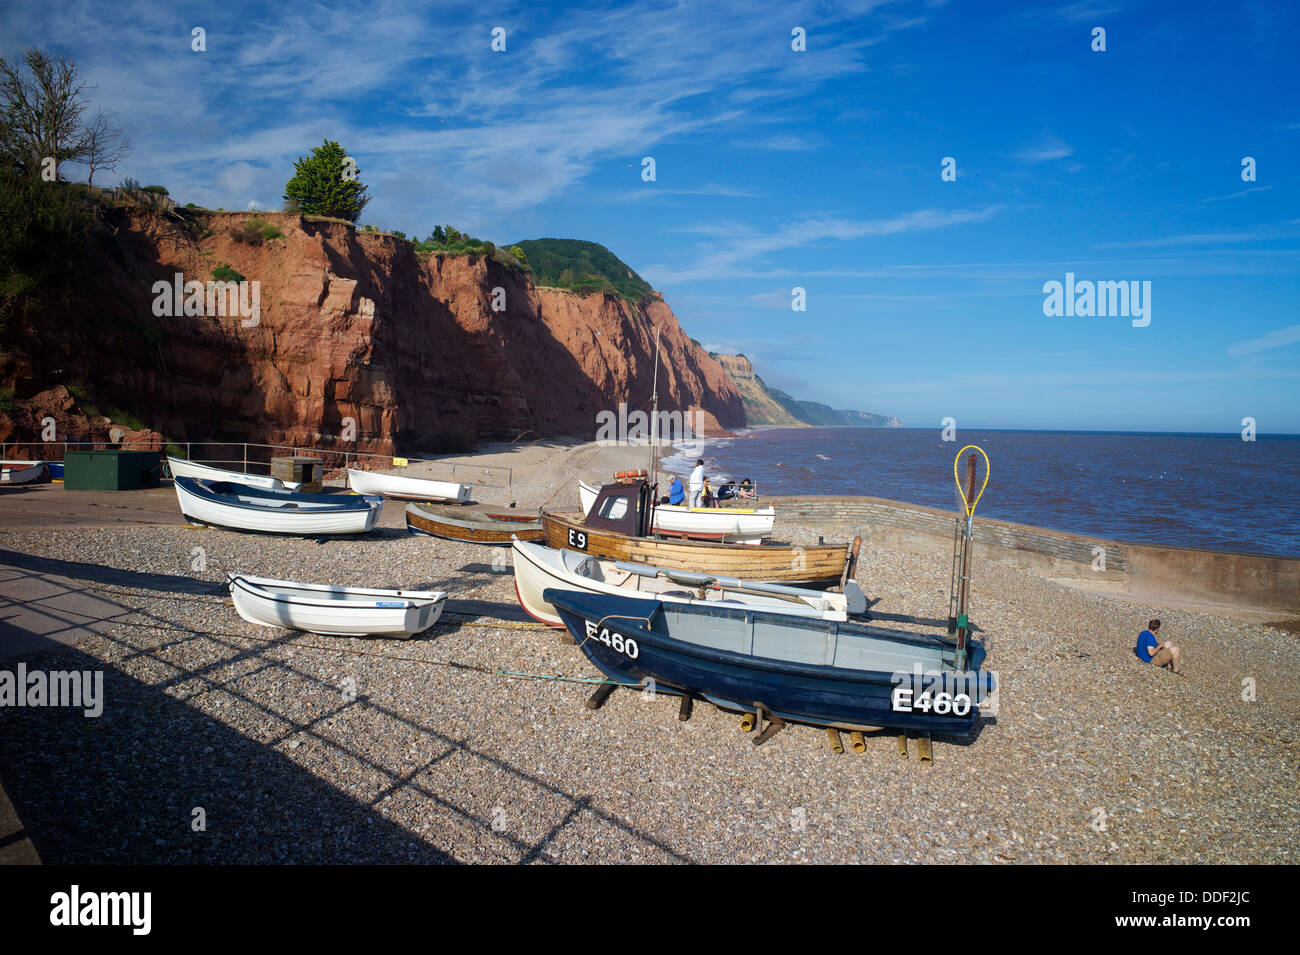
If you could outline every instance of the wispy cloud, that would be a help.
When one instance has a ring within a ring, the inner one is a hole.
[[[1217,196],[1202,198],[1202,202],[1211,202],[1234,199],[1253,193],[1270,190],[1276,187],[1273,185],[1266,185],[1262,186],[1255,186],[1223,196]]]
[[[1076,23],[1088,21],[1093,21],[1117,12],[1117,7],[1107,7],[1087,2],[1080,2],[1068,6],[1057,8],[1056,15],[1072,23]]]
[[[765,150],[787,152],[796,152],[811,151],[818,148],[819,138],[811,134],[807,134],[798,136],[786,134],[770,136],[759,140],[739,143],[739,145]]]
[[[1142,240],[1093,244],[1093,249],[1152,248],[1233,244],[1251,242],[1269,241],[1300,236],[1294,229],[1282,230],[1274,226],[1258,226],[1246,231],[1207,233],[1189,233]]]
[[[1056,136],[1047,136],[1034,145],[1017,153],[1015,157],[1026,163],[1035,164],[1070,157],[1075,151],[1068,143]]]
[[[650,266],[643,270],[643,274],[656,274],[663,281],[685,282],[730,276],[739,266],[745,272],[763,264],[764,256],[822,243],[839,242],[936,230],[954,226],[990,221],[1002,208],[999,204],[975,210],[946,210],[927,208],[884,219],[858,220],[835,217],[810,217],[772,229],[760,231],[704,225],[696,229],[699,233],[716,237],[717,242],[708,243],[705,253],[696,259],[694,266],[683,271],[674,271],[663,265]]]
[[[1231,358],[1241,358],[1262,352],[1295,344],[1300,342],[1300,324],[1275,330],[1262,337],[1245,341],[1232,346],[1226,351]]]
[[[709,184],[696,188],[666,188],[657,183],[646,183],[640,188],[622,191],[611,195],[611,199],[636,202],[652,200],[660,196],[686,196],[753,199],[762,198],[762,194],[717,184]]]
[[[56,36],[58,52],[71,52],[95,87],[94,100],[119,116],[137,148],[129,174],[168,184],[174,195],[215,207],[277,206],[292,161],[325,138],[337,139],[356,157],[375,198],[369,212],[388,225],[411,228],[413,217],[483,228],[563,194],[599,168],[711,129],[742,136],[773,103],[808,93],[824,83],[867,71],[866,51],[916,22],[889,16],[876,1],[827,7],[815,0],[798,0],[774,9],[734,0],[709,5],[603,6],[487,15],[477,4],[376,0],[360,10],[318,0],[288,7],[250,7],[236,0],[219,16],[178,18],[158,3],[126,0],[116,14],[141,28],[108,31],[94,18],[82,16],[77,0],[53,0],[45,4],[0,10],[0,33],[9,43],[45,45]],[[789,48],[790,25],[813,23],[815,55],[794,55]],[[763,149],[791,151],[806,137],[792,134],[754,137]],[[207,52],[190,50],[190,19],[206,20]],[[507,29],[507,52],[490,51],[490,28],[498,22]],[[340,51],[338,58],[323,62],[321,50]],[[719,42],[718,23],[726,23],[726,42]]]

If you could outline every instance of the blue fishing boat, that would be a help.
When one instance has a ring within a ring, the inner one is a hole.
[[[711,606],[547,588],[542,595],[558,612],[587,659],[614,681],[633,684],[654,680],[656,691],[699,696],[723,708],[838,729],[896,729],[961,737],[973,734],[979,722],[979,706],[994,690],[991,674],[979,672],[985,650],[978,641],[967,641],[965,671],[954,670],[956,645],[938,636],[755,609]]]

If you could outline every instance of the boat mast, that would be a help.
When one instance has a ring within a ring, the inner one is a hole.
[[[655,345],[655,356],[652,391],[652,401],[653,407],[650,431],[650,459],[648,471],[650,478],[650,486],[654,486],[656,482],[657,461],[655,452],[657,431],[659,426],[658,411],[657,379],[659,363],[659,343],[660,331],[656,326]]]

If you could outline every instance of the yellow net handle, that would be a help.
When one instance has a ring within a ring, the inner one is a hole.
[[[978,503],[988,483],[990,467],[989,459],[986,453],[976,445],[967,445],[958,452],[954,460],[953,470],[960,497],[965,507],[965,512],[968,517],[972,516]],[[966,492],[959,474],[959,467],[962,456],[968,450],[975,450],[984,458],[985,466],[985,474],[983,483],[973,501],[967,499]]]

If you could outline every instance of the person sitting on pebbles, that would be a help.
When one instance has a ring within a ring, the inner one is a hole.
[[[1159,619],[1151,619],[1146,630],[1142,631],[1138,638],[1135,653],[1142,662],[1154,664],[1159,667],[1168,667],[1177,675],[1184,675],[1180,665],[1182,651],[1180,647],[1171,641],[1160,642],[1157,637],[1162,623]]]

